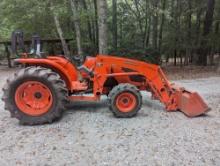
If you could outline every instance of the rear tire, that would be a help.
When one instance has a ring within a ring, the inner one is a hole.
[[[120,84],[116,86],[115,86],[109,94],[108,99],[109,108],[113,113],[116,117],[121,118],[130,118],[136,116],[142,105],[142,97],[138,89],[134,86],[130,84]]]
[[[38,125],[47,123],[51,123],[58,119],[62,116],[62,112],[65,110],[65,106],[68,101],[68,93],[64,82],[58,74],[49,69],[41,67],[27,67],[29,68],[21,69],[19,72],[15,73],[12,79],[8,79],[3,89],[3,95],[2,99],[5,104],[5,109],[11,113],[11,117],[15,117],[19,120],[20,124],[27,125]]]

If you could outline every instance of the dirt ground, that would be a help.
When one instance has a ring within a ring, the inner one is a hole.
[[[151,101],[149,94],[143,93],[143,97],[144,101],[143,106],[137,117],[130,119],[115,119],[106,106],[106,97],[99,103],[73,103],[70,109],[65,112],[63,117],[60,121],[50,125],[35,126],[33,127],[19,125],[17,119],[11,119],[8,112],[4,110],[2,101],[0,101],[1,108],[0,113],[0,165],[37,165],[75,165],[83,166],[96,165],[105,166],[117,165],[121,166],[130,165],[135,165],[140,166],[149,165],[153,166],[162,165],[170,166],[177,165],[210,165],[220,165],[220,76],[216,73],[211,72],[205,74],[207,78],[180,80],[181,74],[177,74],[178,77],[174,78],[174,74],[168,72],[169,78],[178,79],[177,83],[188,88],[199,92],[213,110],[206,115],[191,119],[179,112],[169,113],[163,110],[163,106],[159,102]],[[1,89],[7,77],[10,77],[14,70],[0,68],[0,87]],[[1,90],[0,96],[3,94]]]

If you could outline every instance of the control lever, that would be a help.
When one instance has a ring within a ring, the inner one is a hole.
[[[94,72],[90,70],[90,69],[83,65],[79,67],[76,68],[80,71],[82,71],[86,73],[91,77],[94,77]]]

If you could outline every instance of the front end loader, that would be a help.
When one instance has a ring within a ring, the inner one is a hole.
[[[10,111],[12,117],[17,118],[21,124],[31,125],[35,125],[53,122],[61,117],[66,105],[70,101],[99,101],[102,95],[107,95],[109,108],[116,117],[125,118],[134,117],[138,112],[142,106],[142,100],[141,91],[147,91],[152,93],[152,98],[158,100],[165,105],[165,109],[170,112],[175,111],[180,111],[189,117],[195,117],[206,113],[210,109],[197,92],[191,92],[168,81],[160,67],[156,65],[147,63],[140,61],[113,56],[103,55],[98,55],[95,57],[89,57],[83,58],[84,62],[79,66],[75,66],[72,60],[62,56],[53,56],[41,57],[39,54],[39,46],[38,49],[38,55],[32,58],[28,53],[22,54],[22,58],[15,59],[15,64],[21,64],[26,67],[15,73],[13,77],[8,79],[3,90],[4,93],[2,98],[5,103],[5,109]]]

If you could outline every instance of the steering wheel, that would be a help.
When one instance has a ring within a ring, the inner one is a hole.
[[[74,55],[72,58],[72,59],[75,63],[78,67],[79,66],[83,65],[86,59],[86,56],[84,55]]]
[[[73,57],[73,61],[74,61],[76,65],[78,70],[81,71],[85,72],[86,73],[91,77],[95,77],[94,76],[93,70],[91,70],[85,66],[83,65],[85,61],[87,56],[83,55],[79,56],[81,55],[76,55],[74,56]]]

